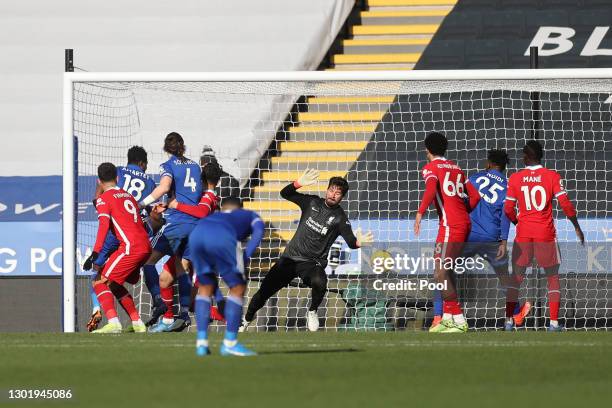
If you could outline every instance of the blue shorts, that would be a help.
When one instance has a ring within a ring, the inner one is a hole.
[[[162,227],[152,239],[151,243],[153,250],[157,251],[165,255],[171,256],[176,255],[181,255],[186,248],[188,236],[197,224],[186,223],[180,224],[165,223]]]
[[[114,252],[119,248],[120,242],[111,231],[106,236],[102,249],[98,256],[94,262],[94,265],[101,267],[105,264],[107,260],[112,254]]]
[[[216,284],[216,274],[221,277],[230,288],[245,283],[242,250],[232,227],[222,222],[213,221],[199,223],[189,237],[188,244],[189,255],[199,282],[203,285]]]
[[[508,256],[507,252],[501,259],[497,260],[497,253],[500,243],[496,241],[489,241],[487,242],[466,242],[463,249],[461,256],[465,258],[473,257],[479,255],[483,258],[496,270],[502,267],[507,267],[508,263]]]

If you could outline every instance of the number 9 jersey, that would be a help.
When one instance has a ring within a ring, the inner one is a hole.
[[[93,250],[100,253],[109,228],[114,234],[120,242],[119,251],[126,255],[135,254],[150,253],[151,249],[149,237],[139,212],[138,204],[132,195],[123,190],[118,187],[114,187],[102,193],[96,201],[96,209],[98,213],[99,223],[98,235]]]
[[[514,223],[518,220],[516,238],[529,238],[545,242],[554,240],[556,236],[552,210],[552,199],[556,197],[567,217],[575,216],[576,212],[568,197],[562,183],[560,174],[553,170],[547,169],[540,165],[529,166],[515,173],[509,178],[505,209],[506,214]],[[515,216],[514,210],[514,203],[518,203],[519,216]]]

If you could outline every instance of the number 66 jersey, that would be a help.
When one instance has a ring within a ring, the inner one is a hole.
[[[504,211],[513,223],[518,221],[516,238],[528,238],[544,242],[556,240],[556,233],[552,210],[552,200],[556,197],[565,214],[569,217],[575,216],[576,212],[563,186],[561,177],[556,171],[545,168],[539,164],[525,168],[513,174],[509,179],[505,206]],[[514,208],[518,202],[519,214],[517,218]]]

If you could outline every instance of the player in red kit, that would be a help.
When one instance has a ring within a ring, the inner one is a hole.
[[[423,167],[422,173],[426,186],[422,200],[416,216],[414,227],[415,235],[419,236],[421,220],[429,205],[434,202],[439,218],[439,229],[436,241],[434,280],[445,285],[442,291],[443,303],[443,317],[441,323],[430,331],[435,332],[458,333],[467,331],[468,326],[459,302],[452,272],[452,266],[461,253],[464,245],[470,233],[471,223],[469,213],[478,203],[480,196],[475,187],[466,182],[467,178],[459,166],[444,157],[448,144],[446,137],[439,133],[434,132],[429,134],[425,139],[426,152],[429,163]]]
[[[111,229],[120,242],[119,247],[110,257],[98,275],[93,283],[94,290],[108,321],[108,324],[92,333],[119,333],[123,330],[115,308],[113,294],[117,299],[130,318],[133,324],[127,331],[142,332],[147,332],[145,327],[136,308],[132,297],[123,285],[126,282],[133,284],[137,283],[139,279],[139,271],[148,258],[151,252],[151,248],[148,235],[139,212],[138,204],[131,194],[117,187],[117,168],[111,163],[102,163],[98,168],[98,176],[101,188],[103,192],[96,201],[96,207],[99,223],[96,241],[91,255],[84,264],[84,269],[91,268],[103,246],[107,234]]]
[[[537,140],[530,140],[523,149],[523,159],[526,167],[512,175],[509,179],[504,211],[510,220],[517,225],[512,255],[513,271],[518,283],[511,298],[508,293],[508,299],[518,300],[518,287],[522,281],[527,267],[531,265],[534,258],[539,266],[544,268],[548,282],[548,297],[550,317],[549,331],[559,331],[563,329],[558,322],[560,299],[559,269],[560,259],[552,210],[552,202],[555,197],[561,208],[573,225],[578,239],[584,245],[584,235],[576,216],[576,211],[564,189],[561,177],[556,171],[545,168],[540,164],[543,157],[543,147]],[[514,209],[518,202],[519,216]]]

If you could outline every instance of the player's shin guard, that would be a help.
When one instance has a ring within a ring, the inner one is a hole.
[[[560,306],[560,288],[559,275],[555,274],[547,277],[548,283],[548,296],[550,319],[552,323],[558,321],[558,318]]]
[[[183,273],[177,277],[178,285],[179,298],[180,310],[180,314],[188,314],[191,302],[191,282],[187,273]]]
[[[119,322],[117,312],[115,308],[114,301],[114,297],[108,286],[104,283],[98,283],[93,287],[103,311],[104,311],[106,317],[109,322],[114,321]]]
[[[233,347],[236,343],[237,339],[237,334],[241,323],[243,304],[243,298],[230,295],[227,298],[225,309],[226,327],[224,339],[224,344],[229,347]]]
[[[210,319],[211,302],[211,298],[208,296],[196,295],[195,302],[195,314],[197,329],[197,336],[198,344],[201,344],[201,342],[206,342],[205,346],[208,347],[207,341],[208,339],[208,327]]]
[[[153,299],[154,306],[159,306],[161,303],[160,290],[159,279],[159,275],[155,265],[143,265],[143,271],[145,283]]]

